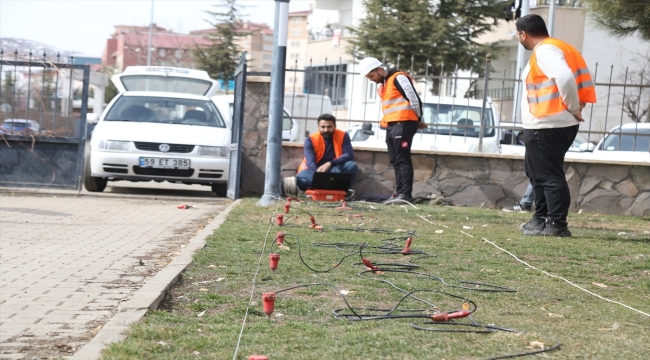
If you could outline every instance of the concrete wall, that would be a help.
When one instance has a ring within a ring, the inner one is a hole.
[[[493,208],[514,205],[521,199],[528,183],[524,170],[523,156],[488,154],[461,154],[420,151],[414,151],[412,156],[415,170],[414,196],[441,195],[448,198],[454,205]],[[570,187],[572,202],[570,210],[574,212],[579,210],[607,214],[641,216],[650,216],[650,164],[631,163],[626,164],[584,160],[580,162],[567,159],[565,166],[566,177]],[[266,164],[266,142],[268,130],[269,92],[270,79],[266,77],[248,77],[244,113],[244,131],[242,155],[241,184],[241,196],[263,194]],[[355,160],[360,168],[352,188],[358,193],[391,194],[394,188],[394,173],[385,150],[355,148]],[[283,177],[294,176],[303,155],[303,144],[283,143],[281,164]]]

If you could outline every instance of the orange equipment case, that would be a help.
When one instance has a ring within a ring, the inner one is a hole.
[[[346,195],[346,191],[338,190],[307,190],[306,193],[307,196],[312,198],[312,200],[317,201],[325,201],[336,202],[343,201]]]

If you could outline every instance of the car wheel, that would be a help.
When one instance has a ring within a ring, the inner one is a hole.
[[[107,180],[104,178],[96,177],[92,177],[91,174],[90,164],[90,160],[89,156],[85,158],[84,171],[84,181],[83,181],[85,189],[90,192],[100,192],[104,191],[107,185]]]
[[[227,188],[228,188],[227,184],[213,184],[212,187],[212,191],[219,197],[226,197],[227,195]]]

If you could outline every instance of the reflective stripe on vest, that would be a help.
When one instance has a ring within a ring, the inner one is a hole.
[[[325,153],[326,148],[325,141],[319,131],[310,135],[316,158],[316,165],[322,159]],[[335,129],[332,139],[333,139],[333,143],[335,155],[335,159],[339,157],[343,154],[343,143],[345,132],[337,129]],[[305,157],[303,159],[298,169],[298,173],[303,170],[308,169]]]
[[[412,82],[412,78],[407,74],[401,71],[397,71],[386,79],[382,92],[380,95],[382,99],[382,105],[383,117],[381,122],[384,123],[399,121],[417,121],[418,119],[416,112],[412,108],[409,101],[401,94],[395,85],[395,80],[397,75],[406,75]]]
[[[563,103],[557,86],[554,80],[548,78],[538,67],[535,52],[534,50],[530,60],[530,72],[526,80],[527,100],[529,105],[530,111],[535,117],[539,118],[558,113],[567,109],[567,106]],[[584,60],[577,50],[570,45],[560,40],[551,38],[547,38],[540,43],[552,45],[560,49],[563,53],[567,64],[571,69],[575,78],[580,102],[589,103],[596,103],[595,86],[588,69]]]

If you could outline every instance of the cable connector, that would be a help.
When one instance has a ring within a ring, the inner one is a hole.
[[[366,268],[374,273],[379,274],[383,274],[383,272],[379,270],[379,268],[374,265],[371,261],[365,258],[362,258],[362,261]]]
[[[272,271],[275,271],[277,268],[280,258],[280,254],[276,253],[273,253],[269,255],[269,266]]]
[[[310,224],[309,227],[310,228],[318,230],[322,230],[323,227],[318,225],[315,220],[314,216],[312,215],[310,215],[311,226]]]
[[[405,246],[403,250],[401,250],[401,254],[406,255],[410,254],[411,252],[410,247],[412,243],[412,237],[410,236],[406,239]]]
[[[265,314],[269,317],[271,316],[274,311],[274,302],[276,297],[275,293],[270,292],[268,293],[263,293],[262,298],[263,296],[263,310]]]
[[[448,312],[435,314],[432,316],[432,320],[436,322],[447,322],[451,319],[457,318],[461,318],[469,316],[471,312],[467,310],[456,310],[458,311],[454,311]]]
[[[278,226],[282,226],[283,224],[284,216],[282,214],[278,214],[276,217],[276,221]]]
[[[277,243],[281,245],[282,244],[284,243],[284,239],[286,235],[284,232],[277,232],[276,236],[277,238]]]
[[[290,207],[290,202],[286,202],[284,206],[284,211],[285,213],[289,213]]]
[[[346,202],[344,201],[343,201],[341,206],[337,207],[335,207],[335,210],[352,210],[352,208],[347,206]]]

